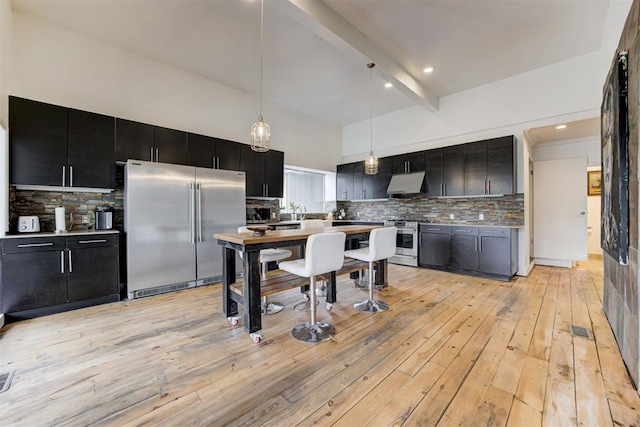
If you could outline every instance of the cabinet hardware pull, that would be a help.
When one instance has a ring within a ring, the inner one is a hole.
[[[62,166],[62,186],[65,186],[66,176],[66,166]]]
[[[97,239],[95,240],[83,240],[78,242],[79,244],[83,244],[100,243],[105,243],[108,241],[105,239]]]
[[[72,252],[69,248],[68,253],[68,257],[69,269],[69,273],[71,273],[73,272],[72,265]]]
[[[482,252],[482,239],[479,239],[479,251]]]
[[[454,231],[464,233],[470,233],[474,231],[471,230],[457,229]]]
[[[154,161],[153,154],[153,147],[150,147],[150,161],[152,162]]]
[[[441,231],[441,229],[439,228],[427,228],[428,231]]]
[[[64,251],[60,251],[61,269],[61,273],[63,274],[65,273],[64,262]]]
[[[220,169],[220,159],[221,158],[217,157],[217,169]]]
[[[443,194],[441,195],[446,196],[446,183],[443,183]]]
[[[159,150],[157,147],[155,150],[155,162],[159,162]]]
[[[492,181],[488,180],[488,194],[491,194],[491,182]]]
[[[216,160],[215,156],[212,156],[212,168],[215,169],[216,169]]]
[[[18,248],[41,247],[48,246],[52,246],[55,244],[51,242],[46,242],[48,243],[43,243],[25,244],[18,244]]]
[[[69,182],[69,186],[72,187],[73,187],[73,166],[69,166],[70,173]]]
[[[478,241],[477,236],[474,236],[474,251],[478,252]]]

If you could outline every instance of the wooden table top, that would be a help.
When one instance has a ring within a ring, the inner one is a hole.
[[[236,233],[224,233],[214,234],[214,238],[223,241],[243,245],[292,241],[304,239],[313,234],[328,232],[344,232],[347,234],[367,233],[376,228],[382,228],[382,226],[376,225],[347,225],[343,226],[336,226],[320,228],[297,229],[279,230],[267,230],[265,236],[255,237],[252,232]]]

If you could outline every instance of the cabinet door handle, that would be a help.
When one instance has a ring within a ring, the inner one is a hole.
[[[428,231],[441,231],[441,229],[439,228],[427,228]]]
[[[73,272],[72,265],[72,252],[69,248],[68,253],[68,257],[69,269],[69,273],[71,273]]]
[[[473,236],[475,237],[474,240],[474,249],[477,253],[478,249],[478,240],[477,236]]]
[[[65,273],[64,256],[64,250],[62,251],[60,251],[61,269],[61,273],[63,274]]]
[[[220,159],[221,158],[217,157],[217,169],[220,169]]]
[[[70,173],[69,174],[69,186],[72,187],[73,187],[73,166],[69,166]]]
[[[157,147],[155,150],[155,162],[159,162],[159,150]]]
[[[458,229],[454,231],[457,231],[455,232],[466,233],[470,233],[473,231],[471,230]]]
[[[479,251],[482,252],[482,240],[480,237],[479,242]]]
[[[65,186],[66,176],[66,166],[62,166],[62,186]]]
[[[446,183],[443,183],[443,190],[442,195],[445,196],[446,194]]]
[[[212,168],[215,169],[216,169],[216,160],[215,156],[212,156]]]
[[[488,194],[491,194],[491,182],[492,181],[488,180]]]
[[[55,244],[51,242],[46,242],[48,243],[42,243],[24,244],[18,244],[18,248],[24,248],[37,247],[52,246]]]
[[[150,147],[150,160],[148,161],[152,162],[154,161],[153,154],[153,147]]]
[[[94,240],[84,240],[77,242],[80,244],[84,244],[101,243],[105,243],[108,241],[105,239],[96,239]]]

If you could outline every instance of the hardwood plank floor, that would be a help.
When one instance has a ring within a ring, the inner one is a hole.
[[[602,308],[602,261],[594,260],[570,269],[537,266],[530,276],[505,283],[430,270],[389,265],[390,285],[376,295],[391,305],[387,312],[375,314],[356,312],[351,304],[367,296],[345,277],[338,282],[338,299],[330,313],[318,305],[318,320],[332,323],[339,333],[330,341],[314,345],[297,342],[289,333],[294,325],[308,319],[308,312],[293,311],[292,306],[303,299],[297,289],[271,296],[287,305],[283,312],[263,318],[264,341],[256,346],[240,327],[231,327],[221,313],[221,288],[215,285],[147,298],[94,307],[6,325],[0,333],[0,372],[16,370],[10,390],[0,394],[0,423],[4,426],[74,425],[302,425],[371,426],[394,425],[418,426],[481,425],[501,426],[614,425],[640,425],[640,397],[629,379]],[[573,336],[571,325],[586,327],[590,337]]]

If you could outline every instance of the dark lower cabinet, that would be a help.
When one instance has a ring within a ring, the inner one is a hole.
[[[40,237],[8,238],[2,239],[1,275],[2,280],[1,297],[2,311],[10,319],[23,319],[113,301],[119,300],[119,290],[118,233],[60,237]]]
[[[430,267],[446,267],[450,264],[451,252],[451,226],[425,225],[421,225],[419,231],[420,231],[419,248],[419,265]]]
[[[420,224],[419,266],[442,269],[455,272],[475,275],[503,280],[509,280],[517,271],[517,230],[513,228],[491,227],[448,226]]]
[[[479,233],[479,254],[478,252],[479,271],[490,274],[505,275],[511,276],[515,274],[517,270],[517,231],[514,229],[492,228],[482,228]]]
[[[478,270],[478,230],[474,227],[458,227],[454,226],[451,230],[452,232],[451,241],[451,260],[450,265],[451,267],[469,270]]]

